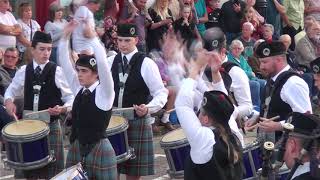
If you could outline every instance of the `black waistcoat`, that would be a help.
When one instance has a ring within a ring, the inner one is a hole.
[[[106,137],[105,132],[108,126],[111,116],[111,109],[107,111],[103,111],[96,106],[95,101],[96,89],[87,97],[82,96],[82,88],[75,98],[73,105],[72,114],[72,133],[70,139],[72,143],[75,139],[79,139],[80,144],[90,144],[95,143],[101,139]]]
[[[143,104],[147,104],[148,102],[148,97],[150,96],[150,92],[141,74],[141,67],[145,56],[143,53],[137,52],[138,53],[134,54],[130,61],[129,65],[130,71],[129,75],[125,84],[125,88],[124,92],[123,97],[122,107],[132,107],[134,103],[135,104],[138,105]],[[118,53],[114,59],[111,70],[114,82],[115,98],[113,106],[118,107],[118,101],[120,86],[119,78],[119,74],[122,70],[122,58],[121,53]]]
[[[227,149],[226,145],[220,137],[214,131],[215,135],[215,139],[216,143],[213,147],[213,153],[212,157],[210,161],[204,164],[195,164],[191,159],[190,153],[185,162],[184,175],[184,180],[215,180],[213,179],[222,180],[238,180],[242,179],[243,171],[242,164],[242,159],[239,160],[239,162],[233,165],[228,161]],[[231,142],[241,153],[240,146],[235,144],[240,144],[234,136],[235,135],[231,135]]]
[[[63,105],[61,98],[62,97],[60,89],[56,86],[55,80],[55,76],[57,65],[55,64],[56,63],[48,62],[43,69],[40,78],[41,79],[37,79],[34,74],[34,72],[33,63],[29,63],[26,67],[25,79],[24,88],[24,109],[27,110],[33,110],[33,106],[34,94],[33,86],[38,84],[42,86],[41,87],[39,98],[39,101],[38,110],[42,110],[50,108],[48,107],[53,107],[57,105]],[[57,116],[51,116],[51,120],[53,120],[57,118]]]

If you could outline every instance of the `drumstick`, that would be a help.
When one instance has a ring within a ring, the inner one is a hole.
[[[13,113],[13,116],[16,122],[18,122],[18,119],[15,113]]]
[[[117,108],[111,110],[113,111],[123,111],[130,110],[134,110],[134,107],[128,107],[124,108]],[[158,106],[145,106],[148,108],[153,108]]]
[[[167,111],[166,111],[163,113],[169,114],[170,114],[170,113],[175,111],[175,108],[171,109]]]
[[[46,109],[44,110],[38,111],[27,113],[26,112],[25,116],[28,116],[41,113],[46,112],[50,111],[48,110],[50,109]],[[59,109],[71,107],[72,106],[62,106],[60,107],[59,108]]]

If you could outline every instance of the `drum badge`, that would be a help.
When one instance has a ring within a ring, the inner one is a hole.
[[[270,49],[269,48],[265,48],[264,50],[263,48],[263,55],[265,56],[269,56],[270,54]]]
[[[133,26],[130,30],[130,34],[133,35],[135,34],[135,28]]]
[[[207,99],[208,98],[204,97],[202,102],[202,106],[205,106],[207,103]]]
[[[318,65],[314,65],[312,68],[314,73],[319,73],[320,69]]]
[[[96,65],[97,64],[95,59],[93,58],[92,57],[89,61],[89,62],[92,67]]]
[[[218,40],[214,40],[213,39],[212,44],[213,47],[217,47],[219,43],[218,44]]]

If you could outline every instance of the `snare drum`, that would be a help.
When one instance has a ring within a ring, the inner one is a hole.
[[[130,148],[128,142],[127,130],[129,126],[127,120],[120,116],[115,116],[114,114],[111,118],[108,126],[106,132],[109,140],[112,145],[116,155],[117,161],[117,163],[120,163],[134,157],[134,152],[133,148]]]
[[[256,140],[254,140],[250,142],[252,143],[246,143],[246,145],[243,151],[243,162],[245,169],[245,173],[243,177],[243,179],[248,179],[246,180],[253,179],[254,179],[258,177],[257,173],[259,168],[263,167],[262,166],[262,156],[261,143],[260,143]]]
[[[187,156],[188,158],[190,151],[190,146],[185,135],[183,131],[184,130],[180,128],[166,134],[161,140],[160,143],[161,148],[163,148],[166,155],[166,156],[169,166],[168,174],[173,178],[183,178],[184,176],[184,163]]]
[[[45,122],[37,120],[21,120],[17,122],[12,122],[8,124],[2,129],[2,133],[3,139],[5,143],[7,155],[7,159],[6,163],[14,169],[29,170],[33,169],[37,169],[45,166],[51,162],[54,159],[49,150],[48,140],[49,128]]]
[[[88,180],[88,178],[82,167],[80,163],[78,163],[78,164],[64,170],[57,175],[52,178],[51,180]]]

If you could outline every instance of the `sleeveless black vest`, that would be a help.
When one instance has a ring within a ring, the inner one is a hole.
[[[62,97],[60,89],[56,86],[55,81],[55,75],[57,66],[55,63],[49,62],[48,62],[43,69],[40,78],[41,79],[37,79],[34,74],[34,72],[33,63],[29,63],[26,67],[25,77],[24,92],[24,109],[27,110],[33,110],[33,105],[34,93],[35,95],[33,88],[34,85],[41,85],[41,88],[39,98],[39,103],[38,110],[44,110],[57,105],[63,105],[61,98]],[[57,116],[51,116],[51,121],[59,117]]]
[[[95,143],[101,139],[107,137],[105,133],[109,123],[111,116],[111,109],[107,111],[104,111],[98,108],[95,103],[96,89],[87,97],[82,96],[82,88],[75,98],[73,105],[72,114],[72,133],[70,139],[71,143],[76,139],[78,139],[80,144],[91,144]]]
[[[185,162],[184,179],[187,180],[211,180],[215,179],[220,180],[238,180],[242,179],[243,173],[242,162],[242,158],[234,165],[230,163],[227,159],[228,155],[227,154],[227,147],[223,140],[214,131],[216,144],[213,147],[213,153],[212,157],[210,161],[204,164],[195,164],[191,159],[190,153]],[[231,143],[237,148],[240,153],[241,151],[240,144],[235,136],[231,134]]]
[[[150,93],[149,89],[145,83],[141,74],[141,67],[145,56],[143,53],[137,52],[136,55],[135,53],[129,63],[130,72],[126,82],[124,86],[125,86],[123,97],[122,107],[132,107],[134,103],[138,105],[143,104],[147,104]],[[119,72],[122,72],[122,58],[121,53],[118,53],[114,59],[111,70],[114,82],[115,98],[113,106],[118,107],[118,102],[120,86],[122,86],[122,84],[120,84],[119,77]]]

